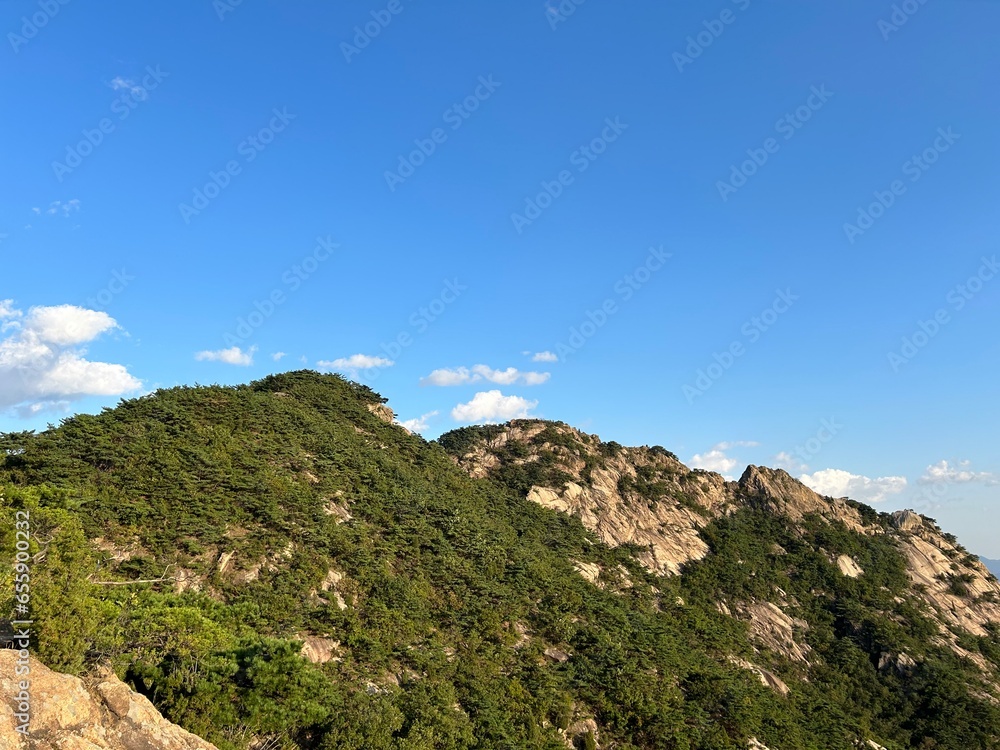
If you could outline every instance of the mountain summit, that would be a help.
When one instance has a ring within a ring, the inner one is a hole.
[[[909,511],[888,515],[849,500],[821,497],[782,471],[751,465],[737,482],[686,467],[664,447],[624,447],[559,423],[529,420],[455,430],[430,443],[394,424],[381,396],[336,376],[294,371],[237,387],[169,388],[94,415],[76,416],[45,432],[0,435],[0,511],[31,516],[33,653],[49,668],[85,676],[113,673],[175,723],[225,750],[237,748],[757,748],[808,750],[872,748],[991,748],[1000,741],[1000,585],[979,560],[929,519]],[[14,522],[2,526],[4,555],[15,550]],[[13,592],[12,565],[4,564],[2,593]],[[14,730],[0,723],[0,747]]]

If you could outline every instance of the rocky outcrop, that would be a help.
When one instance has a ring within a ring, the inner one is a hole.
[[[848,499],[821,496],[782,470],[750,465],[737,482],[729,482],[716,473],[689,469],[663,448],[626,448],[562,424],[534,420],[517,420],[500,427],[468,445],[456,460],[473,478],[495,476],[513,464],[543,463],[557,471],[547,476],[560,478],[531,487],[526,498],[543,506],[573,515],[609,546],[636,545],[637,559],[653,572],[663,575],[679,574],[684,565],[704,558],[710,550],[699,532],[710,521],[748,506],[781,515],[799,527],[807,516],[818,517],[864,535],[889,535],[906,559],[914,596],[923,602],[941,625],[941,639],[964,657],[951,628],[979,636],[986,635],[989,622],[1000,623],[1000,584],[985,566],[929,520],[908,509],[879,519]],[[785,604],[760,602],[733,606],[732,616],[749,621],[752,635],[760,645],[778,651],[794,661],[808,663],[808,649],[794,633],[803,623],[784,613]],[[852,556],[830,554],[829,561],[842,575],[856,579],[866,573]],[[600,572],[582,565],[580,573],[596,583]]]
[[[663,574],[677,574],[685,563],[703,558],[708,553],[708,547],[698,533],[698,529],[709,520],[689,509],[666,503],[651,508],[646,504],[633,503],[617,489],[623,468],[595,469],[590,485],[570,483],[560,490],[535,486],[529,493],[528,499],[548,508],[562,511],[576,516],[610,546],[633,544],[644,548],[638,557],[641,562],[655,572]]]
[[[690,470],[663,449],[609,447],[594,436],[588,435],[565,425],[528,420],[521,420],[505,425],[501,432],[486,442],[473,446],[457,461],[474,477],[486,477],[499,470],[506,460],[527,464],[545,457],[555,460],[554,466],[571,479],[560,486],[535,486],[528,492],[528,499],[545,507],[574,515],[611,547],[629,544],[643,548],[637,558],[652,571],[662,574],[677,574],[685,563],[703,558],[709,549],[698,532],[710,520],[726,511],[733,498],[733,488],[720,475]]]
[[[880,672],[886,672],[893,671],[902,676],[908,676],[917,665],[917,662],[907,654],[903,653],[894,655],[889,653],[882,653],[879,659],[878,668]]]
[[[389,407],[382,403],[369,403],[367,406],[368,410],[378,418],[389,424],[394,424],[396,420],[396,416],[393,410]]]
[[[852,578],[857,578],[864,574],[864,572],[854,559],[847,555],[840,555],[836,560],[836,564],[841,573],[846,576]]]
[[[911,510],[901,510],[893,513],[891,517],[893,526],[900,531],[905,532],[910,531],[923,526],[923,518],[918,514]]]
[[[504,425],[487,439],[468,447],[456,460],[473,477],[482,478],[497,474],[508,463],[526,464],[546,460],[569,481],[531,487],[527,498],[545,507],[574,515],[610,546],[635,545],[643,549],[636,557],[653,572],[670,575],[679,573],[684,564],[701,559],[709,552],[699,530],[712,520],[746,505],[766,509],[797,522],[812,514],[844,523],[848,528],[863,533],[876,533],[882,530],[866,526],[858,510],[845,500],[822,497],[783,471],[750,465],[738,482],[728,482],[716,473],[689,469],[670,453],[660,448],[623,448],[565,425],[537,420],[518,420]],[[845,575],[859,576],[861,568],[840,566]]]
[[[52,671],[33,658],[29,659],[30,675],[16,676],[17,651],[0,649],[0,750],[215,750],[215,746],[164,719],[146,698],[132,691],[109,670],[101,671],[89,678],[82,679]],[[19,680],[30,680],[29,735],[17,731],[17,696],[21,689]]]
[[[811,648],[804,642],[804,635],[810,626],[806,621],[789,616],[781,607],[771,602],[750,602],[734,605],[731,611],[727,609],[723,610],[735,618],[748,623],[751,637],[756,645],[785,655],[790,660],[808,664]]]
[[[762,508],[786,517],[794,522],[800,522],[806,515],[815,514],[827,519],[843,522],[849,529],[862,533],[870,533],[871,529],[866,527],[858,510],[842,499],[824,498],[782,470],[751,465],[746,468],[738,483],[741,495],[749,505]]]
[[[585,747],[586,738],[592,738],[596,747],[601,747],[599,742],[600,736],[598,724],[594,718],[579,719],[564,730],[560,730],[566,745],[571,750],[581,747]]]
[[[764,669],[744,660],[733,657],[731,657],[730,661],[740,667],[754,673],[764,686],[773,690],[783,696],[788,696],[791,690],[782,679],[772,672]]]
[[[894,523],[900,531],[900,546],[907,560],[908,572],[915,592],[938,616],[938,620],[977,636],[987,636],[986,623],[1000,623],[1000,583],[977,557],[968,553],[954,538],[945,534],[931,521],[911,511],[894,513]]]
[[[312,663],[321,664],[333,661],[342,661],[341,652],[341,642],[333,639],[315,636],[303,636],[299,636],[303,644],[301,651],[301,655]]]

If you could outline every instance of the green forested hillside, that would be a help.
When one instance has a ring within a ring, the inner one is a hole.
[[[888,536],[864,535],[812,518],[799,531],[781,516],[753,506],[711,523],[703,533],[712,553],[674,578],[657,577],[636,562],[629,547],[609,549],[573,518],[528,502],[523,474],[502,481],[471,479],[444,448],[466,443],[467,433],[429,443],[379,418],[377,394],[336,377],[297,371],[237,387],[175,388],[126,402],[97,416],[77,416],[44,433],[0,435],[1,550],[12,556],[14,510],[30,511],[33,537],[32,609],[38,657],[53,668],[79,673],[106,661],[170,719],[226,749],[255,746],[339,749],[555,748],[746,748],[752,736],[773,750],[853,749],[858,739],[874,739],[886,747],[964,750],[1000,747],[1000,711],[978,669],[943,645],[931,645],[937,626],[910,598],[904,560]],[[799,607],[812,657],[806,665],[754,647],[744,624],[722,612],[719,602],[772,600],[777,590]],[[964,638],[963,647],[1000,666],[1000,637]],[[750,662],[780,675],[790,689],[786,697],[734,661]],[[838,574],[829,554],[851,554],[866,572],[856,580]],[[11,611],[11,565],[3,563],[0,612]],[[888,670],[879,662],[885,653],[913,656],[913,667]],[[301,657],[303,643],[315,643],[328,650],[320,664]],[[578,571],[590,563],[603,572],[597,586]]]

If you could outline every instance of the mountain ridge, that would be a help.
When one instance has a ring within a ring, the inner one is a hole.
[[[174,722],[225,750],[240,748],[659,747],[850,749],[869,740],[892,750],[933,742],[939,748],[989,747],[1000,734],[1000,649],[985,571],[930,521],[914,513],[882,514],[852,501],[822,498],[780,470],[750,466],[737,482],[686,467],[662,446],[627,448],[558,423],[529,420],[456,430],[431,443],[394,425],[385,400],[366,387],[304,370],[240,385],[166,389],[94,415],[76,416],[41,434],[0,434],[0,511],[29,510],[35,527],[35,653],[48,666],[76,674],[108,667]]]
[[[463,428],[440,438],[472,476],[488,476],[542,462],[549,468],[536,476],[525,497],[544,506],[579,516],[584,524],[611,546],[637,542],[650,545],[650,553],[638,557],[654,573],[677,574],[684,564],[702,559],[709,549],[697,533],[711,518],[725,515],[745,506],[762,509],[798,523],[811,514],[837,522],[860,534],[892,534],[901,540],[912,585],[919,587],[924,602],[936,610],[938,618],[975,636],[986,635],[985,623],[1000,622],[1000,585],[982,563],[932,521],[909,510],[884,515],[865,505],[843,498],[823,497],[781,469],[749,465],[737,482],[728,482],[716,473],[689,469],[665,449],[630,449],[617,446],[610,451],[627,457],[609,456],[600,439],[563,424],[534,420],[519,420],[497,428]],[[685,503],[665,513],[651,514],[636,504],[633,489],[642,482],[646,491],[683,498]],[[849,557],[841,556],[835,561],[846,576],[860,569]],[[945,636],[963,658],[969,654],[955,639]],[[668,456],[658,465],[648,457],[659,453]],[[978,598],[973,603],[965,599],[969,592]]]

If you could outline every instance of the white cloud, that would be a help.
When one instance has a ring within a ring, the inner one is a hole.
[[[398,422],[401,426],[412,432],[421,433],[428,429],[430,418],[437,416],[440,413],[437,411],[432,411],[417,418]]]
[[[554,352],[547,351],[535,353],[532,357],[532,361],[537,362],[558,362],[558,357]]]
[[[214,361],[237,366],[249,366],[253,364],[253,356],[257,349],[255,345],[244,352],[238,345],[227,349],[201,351],[195,354],[195,359],[199,361]]]
[[[428,376],[420,380],[420,386],[455,386],[473,382],[473,376],[468,368],[461,367],[454,370],[444,369],[433,370]]]
[[[530,372],[522,372],[512,366],[504,370],[496,370],[479,363],[471,368],[461,367],[454,369],[441,369],[435,370],[426,377],[420,380],[420,386],[455,386],[486,381],[500,385],[513,385],[518,383],[530,386],[543,384],[551,378],[550,373]]]
[[[498,390],[477,393],[470,402],[458,405],[451,410],[451,415],[454,420],[460,422],[494,422],[527,417],[529,411],[537,406],[538,401],[532,401],[516,396],[505,396]]]
[[[141,100],[148,98],[148,93],[145,88],[136,84],[132,79],[127,79],[121,76],[116,76],[109,84],[113,90],[128,90],[132,95]]]
[[[707,452],[692,456],[689,462],[689,466],[719,473],[728,479],[732,478],[729,473],[740,464],[737,460],[727,455],[728,451],[738,447],[758,447],[759,443],[752,441],[723,441],[715,445]]]
[[[26,315],[14,308],[13,301],[5,300],[0,305],[0,317],[6,321],[0,331],[10,334],[0,340],[0,408],[17,407],[20,415],[30,415],[81,397],[119,395],[138,389],[142,384],[121,365],[87,360],[79,346],[94,340],[104,333],[118,328],[117,322],[105,313],[69,305],[30,308]]]
[[[727,475],[736,467],[738,462],[725,454],[725,452],[719,449],[713,449],[703,454],[697,454],[692,457],[689,462],[690,466]]]
[[[808,471],[809,466],[792,454],[787,452],[780,452],[773,458],[776,468],[784,469],[790,473],[795,474],[802,473]]]
[[[943,482],[954,483],[966,483],[979,482],[989,485],[1000,484],[1000,479],[994,474],[987,472],[975,472],[970,470],[971,462],[967,460],[959,461],[957,466],[951,464],[946,459],[935,464],[928,466],[919,480],[923,483]]]
[[[285,352],[279,352],[281,351],[273,353],[271,356],[274,362],[276,362],[287,356]]]
[[[40,215],[41,213],[41,209],[38,207],[34,207],[31,209],[36,215]]]
[[[325,360],[321,360],[317,362],[317,366],[324,369],[329,369],[352,372],[360,370],[389,367],[395,364],[393,361],[383,357],[361,354],[354,354],[349,357],[336,359],[331,361]]]
[[[550,373],[529,372],[525,372],[522,376],[524,385],[531,386],[544,384],[546,382],[550,379],[551,375]]]
[[[81,202],[77,199],[72,199],[66,202],[56,201],[52,202],[45,213],[52,215],[61,214],[67,218],[71,213],[80,211]]]
[[[522,377],[520,372],[515,368],[509,367],[505,370],[495,370],[485,365],[480,364],[472,366],[472,371],[476,379],[482,379],[494,383],[502,385],[510,385],[515,383]]]
[[[37,307],[30,309],[22,325],[24,330],[33,332],[40,341],[60,346],[75,345],[91,341],[102,333],[118,327],[116,322],[105,312],[91,310],[71,305],[58,305],[60,306]]]
[[[72,396],[79,395],[115,395],[139,387],[140,383],[127,373],[126,369],[121,365],[86,361],[73,352],[61,352],[51,367],[40,375],[38,386],[43,393]]]
[[[0,300],[0,320],[4,320],[14,318],[19,318],[22,316],[22,312],[14,308],[14,302],[11,298],[4,300]],[[7,323],[6,325],[11,325],[11,323]]]
[[[838,469],[826,469],[810,474],[803,474],[798,479],[819,494],[835,498],[846,497],[865,503],[877,503],[901,492],[907,487],[907,478],[900,476],[891,476],[871,478]]]

